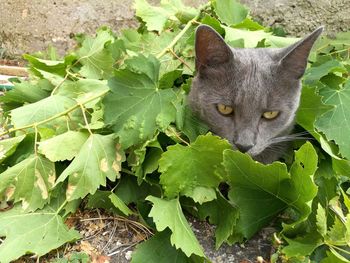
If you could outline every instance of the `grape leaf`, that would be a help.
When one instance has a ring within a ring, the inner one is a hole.
[[[146,24],[149,31],[157,31],[161,32],[165,26],[166,22],[167,22],[168,18],[174,13],[169,10],[163,8],[150,5],[146,0],[135,0],[134,8],[136,9],[136,16],[140,17]]]
[[[140,183],[144,180],[146,175],[153,172],[153,171],[157,170],[158,166],[158,162],[160,158],[163,151],[157,140],[157,137],[153,138],[140,145],[134,146],[129,149],[129,153],[127,161],[132,170],[138,178],[138,182]]]
[[[1,163],[8,157],[14,153],[18,145],[25,137],[25,135],[21,135],[13,138],[10,138],[3,140],[0,141],[0,163]]]
[[[318,134],[315,130],[314,124],[317,118],[321,116],[324,113],[331,109],[332,107],[321,102],[321,96],[315,93],[315,88],[307,87],[309,86],[304,86],[302,90],[300,105],[297,112],[296,119],[297,123],[303,127],[306,130],[313,134],[314,137],[319,138]]]
[[[350,160],[350,143],[349,136],[347,136],[350,132],[350,80],[348,80],[342,89],[338,90],[327,88],[322,89],[319,94],[323,96],[323,100],[326,105],[330,105],[335,107],[333,109],[328,111],[319,117],[316,121],[315,126],[317,130],[325,134],[328,140],[334,140],[339,147],[339,151],[342,156]]]
[[[332,72],[341,72],[345,73],[346,71],[345,67],[338,61],[336,60],[330,60],[320,65],[311,67],[307,70],[303,78],[305,83],[309,85],[314,85],[323,77]]]
[[[94,194],[100,185],[106,186],[106,178],[114,181],[119,174],[121,167],[121,162],[125,159],[124,154],[120,149],[120,145],[114,142],[113,134],[105,136],[97,134],[92,134],[86,141],[81,148],[78,154],[67,168],[62,173],[57,180],[56,185],[60,182],[62,182],[68,177],[69,177],[67,190],[66,193],[67,200],[72,200],[85,197],[89,193]]]
[[[170,242],[170,238],[171,232],[168,230],[164,230],[164,231],[157,233],[152,237],[148,240],[137,245],[135,250],[132,255],[131,263],[145,263],[143,262],[152,263],[166,262],[169,263],[191,263],[198,262],[191,259],[193,256],[191,258],[187,258],[185,254],[180,250],[178,250],[172,246]]]
[[[174,103],[177,97],[172,89],[158,89],[158,79],[155,79],[159,70],[159,62],[153,57],[146,58],[141,55],[133,59],[136,61],[144,61],[143,69],[138,68],[139,74],[128,69],[119,70],[115,72],[115,77],[110,80],[109,83],[111,90],[110,94],[105,97],[103,101],[105,108],[105,119],[106,123],[111,125],[116,134],[120,137],[120,142],[125,149],[130,146],[139,144],[149,139],[153,138],[157,130],[164,131],[175,118],[176,111]],[[152,75],[151,74],[149,70],[152,69]],[[148,77],[153,76],[154,78]]]
[[[50,139],[40,142],[38,148],[39,152],[47,157],[50,161],[54,162],[66,160],[72,160],[78,153],[80,149],[85,142],[88,138],[88,134],[83,132],[71,131],[67,131],[67,132],[56,136]]]
[[[153,203],[153,207],[149,214],[150,218],[152,216],[158,231],[160,232],[168,228],[172,231],[171,237],[170,238],[171,244],[180,249],[189,257],[193,254],[197,255],[201,257],[205,257],[203,250],[195,236],[192,231],[181,209],[178,199],[166,200],[161,199],[153,196],[149,196],[145,199]]]
[[[225,35],[225,39],[228,43],[233,42],[240,40],[244,40],[244,47],[249,48],[253,48],[257,47],[259,42],[265,39],[265,43],[271,47],[278,48],[284,47],[290,45],[294,43],[299,39],[295,38],[289,38],[274,36],[270,33],[263,31],[264,30],[248,31],[243,29],[239,29],[223,26],[225,30],[226,34]]]
[[[92,79],[81,79],[61,86],[56,94],[71,98],[76,100],[77,102],[82,103],[94,97],[98,97],[96,99],[88,103],[86,103],[83,105],[87,108],[93,108],[101,99],[98,95],[106,92],[110,89],[108,88],[107,81],[103,80],[104,81]]]
[[[124,215],[128,216],[134,214],[133,211],[128,208],[125,204],[116,194],[112,193],[109,196],[109,198],[114,206],[121,211]]]
[[[0,102],[11,104],[15,104],[17,108],[27,102],[28,103],[33,103],[43,99],[51,94],[48,91],[43,88],[49,84],[50,83],[46,80],[40,80],[36,82],[23,81],[19,83],[15,83],[14,88],[11,90],[7,92],[2,96],[0,96]]]
[[[344,259],[340,254],[340,258],[338,252],[334,250],[333,249],[330,253],[329,251],[326,252],[327,256],[326,258],[322,259],[321,263],[347,263],[349,262],[346,258],[344,261]],[[336,253],[333,253],[334,252]]]
[[[239,2],[235,0],[214,0],[213,3],[214,10],[217,15],[221,21],[230,26],[230,25],[237,24],[243,21],[247,16],[249,12],[247,8]]]
[[[135,0],[134,8],[136,9],[136,16],[140,17],[146,24],[148,31],[157,31],[161,32],[165,27],[168,20],[180,20],[186,22],[195,17],[197,13],[196,9],[190,7],[184,6],[181,0],[161,0],[161,6],[153,6],[149,4],[146,0]]]
[[[298,237],[293,239],[285,237],[284,238],[288,243],[288,245],[284,247],[282,251],[286,256],[290,258],[293,257],[302,257],[310,255],[317,247],[321,246],[323,242],[322,241],[321,237],[316,233],[310,233],[302,237]]]
[[[65,111],[69,108],[74,106],[76,103],[72,99],[62,96],[58,95],[54,95],[46,98],[37,102],[20,107],[15,109],[11,111],[11,119],[12,123],[16,128],[36,123],[50,118]]]
[[[106,47],[113,42],[114,38],[110,30],[102,29],[97,32],[96,38],[86,37],[82,44],[81,50],[78,50],[79,62],[84,65],[80,70],[80,74],[86,78],[97,79],[107,78],[110,77],[113,70],[113,65],[114,61],[111,50]]]
[[[226,140],[223,140],[216,136],[214,136],[210,134],[199,136],[196,141],[187,147],[181,145],[169,146],[167,151],[162,156],[159,162],[159,171],[162,173],[160,177],[160,182],[167,197],[172,198],[178,195],[186,195],[192,197],[194,193],[194,189],[199,186],[216,188],[223,179],[223,176],[215,172],[220,165],[223,159],[223,151],[232,147]]]
[[[201,219],[206,219],[209,215],[209,222],[216,225],[215,233],[216,241],[215,246],[217,250],[226,240],[226,243],[228,239],[234,232],[234,227],[236,226],[236,222],[239,216],[238,210],[231,204],[220,194],[218,194],[218,198],[214,201],[205,203],[199,207],[199,215]]]
[[[318,204],[316,216],[316,221],[317,229],[319,233],[322,237],[325,237],[327,232],[327,218],[325,209],[323,208],[321,204]]]
[[[56,209],[48,204],[44,209],[29,213],[22,211],[21,206],[16,206],[8,211],[2,212],[0,214],[0,236],[7,238],[0,244],[0,262],[4,263],[11,262],[16,259],[25,254],[30,253],[36,254],[39,257],[60,246],[68,242],[74,241],[80,238],[80,236],[78,232],[72,229],[68,229],[61,216],[57,214]]]
[[[50,201],[50,197],[49,193],[55,181],[55,169],[54,164],[45,158],[39,155],[31,155],[24,160],[8,169],[0,175],[0,194],[7,200],[13,200],[17,202],[21,201],[23,210],[33,211],[44,206],[44,205]]]
[[[228,181],[230,185],[229,198],[238,206],[239,212],[239,217],[236,228],[237,234],[242,234],[244,238],[249,238],[263,226],[267,224],[273,217],[288,207],[295,209],[299,214],[298,220],[293,224],[284,226],[288,229],[306,218],[311,213],[310,202],[316,195],[317,189],[312,180],[312,177],[317,167],[317,154],[310,143],[305,143],[296,153],[296,159],[291,169],[292,177],[288,172],[285,164],[277,162],[272,164],[266,165],[253,161],[250,156],[241,153],[236,151],[228,150],[224,150],[224,165],[228,175]]]

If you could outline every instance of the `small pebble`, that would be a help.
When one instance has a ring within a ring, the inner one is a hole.
[[[132,252],[133,251],[128,251],[125,253],[125,257],[127,260],[131,260]]]

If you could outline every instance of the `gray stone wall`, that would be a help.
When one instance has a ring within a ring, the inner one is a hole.
[[[103,1],[91,0],[0,0],[0,47],[8,54],[18,56],[24,53],[30,53],[45,49],[50,44],[55,45],[61,54],[74,45],[71,36],[79,32],[94,33],[96,29],[102,25],[107,25],[118,31],[124,28],[137,26],[137,22],[133,17],[132,0],[107,0]],[[289,34],[299,36],[311,31],[319,25],[325,25],[328,33],[350,30],[350,0],[299,0],[295,1],[287,0],[241,0],[251,8],[251,14],[259,21],[268,26],[283,26]],[[206,0],[186,0],[186,4],[198,6]]]

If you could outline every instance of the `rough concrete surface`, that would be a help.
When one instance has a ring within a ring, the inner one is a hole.
[[[24,53],[30,53],[45,49],[50,44],[56,46],[61,54],[75,45],[70,36],[82,32],[93,34],[97,28],[103,25],[107,25],[118,31],[123,28],[136,26],[137,22],[133,17],[132,0],[108,0],[102,1],[88,0],[0,0],[0,48],[5,49],[8,54],[18,56]],[[326,25],[327,32],[331,33],[350,30],[350,0],[299,0],[295,1],[289,0],[241,0],[251,8],[251,14],[265,25],[270,26],[283,26],[289,34],[299,36],[311,31],[319,25]],[[207,0],[184,0],[186,4],[197,6]],[[149,2],[155,3],[160,1],[154,0]]]
[[[251,8],[251,15],[266,26],[278,26],[284,28],[286,32],[295,36],[302,36],[312,31],[317,27],[321,25],[326,25],[326,33],[331,36],[338,32],[349,31],[350,29],[350,0],[269,0],[240,0]]]

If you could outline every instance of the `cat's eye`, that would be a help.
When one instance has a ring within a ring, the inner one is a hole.
[[[222,104],[217,104],[217,108],[220,113],[224,115],[228,115],[233,113],[233,108],[229,106]]]
[[[264,116],[262,117],[268,120],[271,120],[276,118],[279,114],[279,111],[266,111],[268,112],[264,112],[262,116]]]

